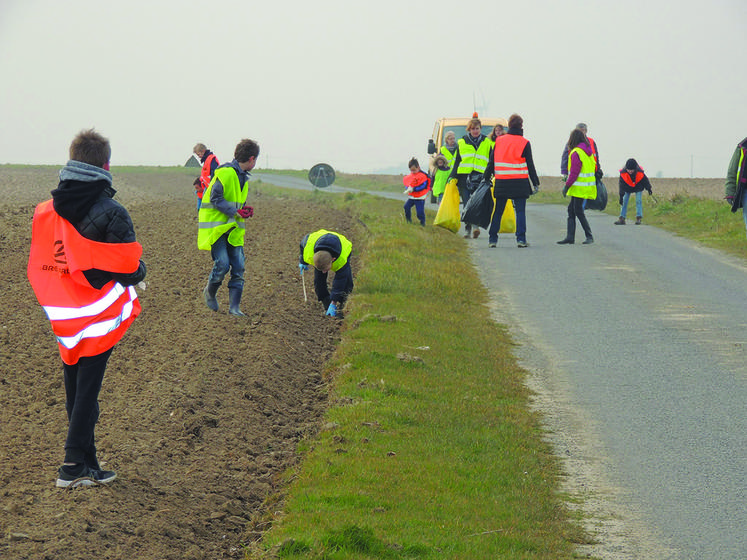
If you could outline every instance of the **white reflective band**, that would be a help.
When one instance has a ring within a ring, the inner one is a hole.
[[[199,222],[198,229],[209,229],[220,226],[228,224],[228,220],[226,219],[225,221],[207,222]]]
[[[202,202],[200,205],[200,209],[214,209],[214,205],[212,203],[208,202]]]
[[[130,300],[125,303],[119,316],[108,320],[92,324],[87,327],[73,336],[63,337],[57,337],[58,342],[67,349],[72,349],[84,339],[102,337],[116,329],[131,316],[134,306],[132,301],[138,297],[132,285],[126,289],[130,296]]]
[[[519,175],[528,176],[528,173],[525,167],[522,171],[522,169],[510,170],[496,170],[494,174],[497,176],[502,175]]]
[[[520,169],[526,169],[528,164],[524,163],[514,163],[496,162],[494,167],[506,167]]]
[[[68,307],[44,306],[43,308],[50,321],[65,320],[94,316],[99,314],[108,308],[124,293],[125,289],[120,283],[115,283],[111,290],[100,299],[91,304],[81,307]]]
[[[595,174],[593,173],[581,173],[577,176],[580,178],[586,178],[595,177]]]

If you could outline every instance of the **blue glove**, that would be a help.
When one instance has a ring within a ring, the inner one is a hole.
[[[309,269],[309,266],[307,264],[303,263],[299,263],[298,267],[299,265],[300,274],[302,274]]]
[[[337,308],[335,304],[331,302],[325,314],[327,316],[336,317],[337,312]]]

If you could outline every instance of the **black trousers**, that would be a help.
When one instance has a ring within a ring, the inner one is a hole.
[[[83,357],[74,365],[63,364],[66,395],[66,407],[69,424],[67,437],[65,445],[65,463],[84,463],[91,468],[98,469],[99,465],[97,460],[94,433],[94,428],[99,416],[99,407],[98,398],[108,360],[112,352],[113,348],[99,355],[88,357]]]
[[[345,301],[353,289],[353,277],[349,261],[335,273],[332,285],[332,290],[339,299],[340,306],[344,305]],[[329,306],[331,299],[330,293],[328,287],[328,273],[324,273],[314,268],[315,273],[314,278],[314,282],[315,292],[318,300],[322,302],[325,308]]]
[[[582,227],[587,238],[591,238],[592,234],[590,226],[584,212],[584,205],[585,199],[575,197],[571,197],[567,210],[568,214],[567,223],[567,236],[569,239],[573,239],[575,235],[576,225],[576,220],[577,218]]]

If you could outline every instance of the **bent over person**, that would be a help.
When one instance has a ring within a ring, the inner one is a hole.
[[[216,170],[214,176],[204,193],[199,212],[198,249],[210,250],[214,263],[203,294],[206,305],[213,311],[218,311],[219,305],[216,296],[217,292],[229,270],[231,274],[228,284],[229,300],[229,314],[237,316],[245,316],[240,309],[240,303],[243,291],[245,266],[244,244],[246,227],[245,220],[253,216],[253,208],[247,204],[249,172],[255,167],[259,152],[259,146],[254,140],[243,139],[236,146],[233,159],[230,163],[221,165]]]
[[[109,141],[92,129],[77,134],[70,147],[70,160],[59,173],[60,183],[52,193],[52,199],[37,205],[33,219],[31,248],[28,266],[28,277],[37,298],[50,321],[63,363],[68,428],[63,465],[59,468],[56,486],[64,488],[108,483],[116,478],[115,472],[100,469],[95,445],[94,428],[99,416],[98,398],[108,360],[114,347],[137,316],[141,308],[134,286],[144,279],[147,270],[141,260],[142,246],[136,242],[132,221],[126,209],[113,199],[112,177],[108,170],[111,151]]]
[[[300,251],[299,268],[302,275],[311,266],[315,267],[314,283],[316,296],[326,311],[325,316],[340,317],[340,312],[353,288],[353,278],[349,260],[352,250],[352,243],[341,234],[321,229],[304,236],[300,243]],[[328,288],[328,274],[331,269],[335,273],[331,294]]]

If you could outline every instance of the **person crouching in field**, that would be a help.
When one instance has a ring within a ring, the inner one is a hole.
[[[140,260],[143,248],[136,241],[133,225],[127,210],[113,198],[112,177],[108,170],[111,152],[109,141],[92,129],[77,134],[70,147],[70,160],[59,173],[60,181],[50,200],[37,205],[33,219],[31,247],[28,265],[28,277],[37,298],[51,322],[63,363],[68,428],[63,465],[58,470],[57,487],[68,488],[109,483],[117,477],[115,472],[101,469],[97,458],[94,431],[99,415],[98,398],[108,360],[114,347],[140,312],[141,308],[134,286],[142,282],[146,274],[145,264]]]
[[[410,173],[403,178],[403,182],[406,188],[404,192],[408,195],[408,199],[404,205],[404,212],[407,223],[412,223],[411,214],[411,209],[413,205],[416,209],[416,214],[421,226],[425,226],[426,221],[425,214],[425,200],[431,186],[431,181],[429,176],[421,170],[418,160],[414,157],[409,161],[408,166]]]
[[[643,190],[647,190],[650,196],[652,193],[652,188],[649,180],[635,159],[631,158],[626,161],[624,168],[619,171],[620,175],[619,182],[619,202],[621,206],[621,210],[620,217],[613,223],[616,225],[625,225],[626,221],[627,207],[631,193],[635,193],[636,201],[636,225],[641,225],[643,215],[642,204],[642,194]]]
[[[299,268],[302,275],[310,266],[314,266],[314,284],[316,296],[326,310],[325,315],[333,317],[341,317],[341,310],[354,287],[352,272],[349,261],[352,250],[352,243],[341,234],[321,229],[303,237],[300,243],[300,251]],[[330,269],[335,273],[330,294],[327,282]]]
[[[248,194],[249,172],[255,167],[259,152],[259,145],[253,140],[243,139],[236,146],[233,159],[230,163],[221,165],[216,170],[214,176],[204,193],[199,211],[198,248],[202,250],[210,250],[214,263],[208,282],[203,291],[204,300],[208,308],[218,312],[219,306],[216,296],[218,290],[230,268],[231,276],[228,284],[229,300],[229,314],[236,316],[245,316],[239,308],[244,286],[245,258],[243,250],[247,219],[253,216],[253,208],[246,204]]]

